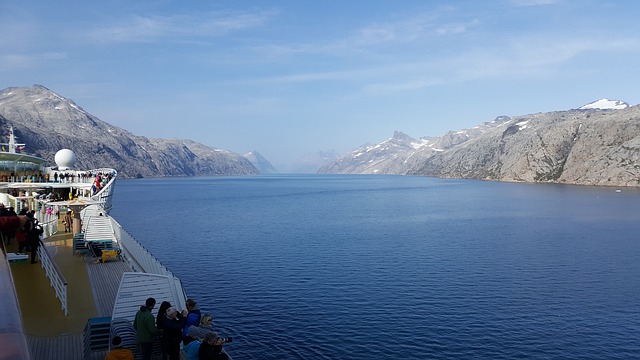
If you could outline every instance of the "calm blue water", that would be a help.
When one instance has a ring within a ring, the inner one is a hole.
[[[214,315],[214,324],[222,336],[233,336],[234,342],[224,347],[237,359],[553,359],[640,359],[640,190],[624,189],[620,194],[611,188],[521,184],[393,176],[284,176],[212,177],[124,180],[117,182],[112,216],[183,281],[186,292]]]

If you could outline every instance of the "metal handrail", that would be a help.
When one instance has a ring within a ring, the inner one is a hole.
[[[67,282],[62,273],[44,245],[42,241],[40,241],[40,245],[38,249],[38,254],[42,268],[45,270],[46,275],[50,280],[50,285],[54,290],[57,298],[60,300],[62,309],[65,315],[68,316],[67,287]]]

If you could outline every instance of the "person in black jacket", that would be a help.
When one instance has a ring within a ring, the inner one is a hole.
[[[163,301],[160,306],[156,318],[156,327],[159,329],[164,329],[164,324],[167,319],[166,316],[166,310],[173,306],[167,301]],[[167,360],[168,355],[167,350],[164,346],[164,343],[161,344],[163,345],[162,352],[162,360]]]
[[[207,332],[200,346],[198,353],[198,360],[228,360],[228,356],[222,352],[223,339],[218,338],[217,333],[213,332]]]
[[[27,220],[24,225],[23,230],[27,239],[27,244],[29,245],[31,252],[31,264],[35,264],[36,262],[37,251],[40,244],[40,234],[42,234],[42,229],[38,224],[37,219],[34,218],[34,214],[30,211],[27,215]]]
[[[167,352],[169,360],[180,360],[180,344],[182,341],[182,329],[186,321],[186,311],[179,313],[175,307],[169,307],[166,311],[166,318],[163,322],[163,326],[162,343],[163,347]]]

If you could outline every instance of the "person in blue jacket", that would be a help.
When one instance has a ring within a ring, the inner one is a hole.
[[[188,336],[188,330],[190,326],[195,325],[196,327],[199,325],[201,317],[201,312],[198,304],[192,299],[188,299],[185,304],[187,309],[188,313],[186,317],[186,322],[183,328],[182,334],[183,340],[182,338],[183,342],[186,346],[190,342],[194,340],[194,338]]]

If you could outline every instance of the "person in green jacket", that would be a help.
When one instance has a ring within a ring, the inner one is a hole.
[[[145,305],[141,306],[139,311],[136,314],[133,325],[136,332],[136,337],[141,346],[143,360],[150,360],[152,355],[154,340],[156,336],[160,334],[160,330],[156,328],[154,316],[151,312],[157,301],[151,297],[146,300]]]

